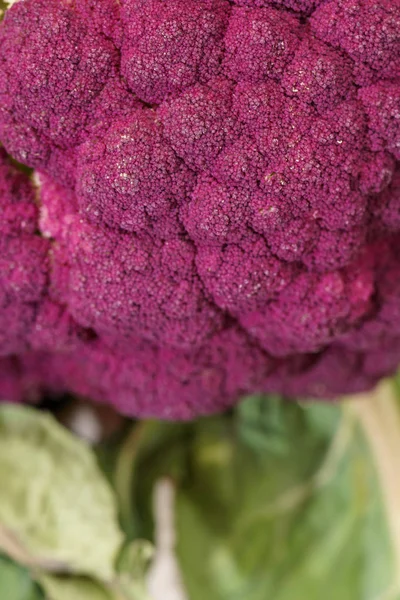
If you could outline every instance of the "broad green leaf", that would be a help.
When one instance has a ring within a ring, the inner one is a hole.
[[[154,554],[154,547],[148,540],[136,540],[126,546],[122,552],[118,564],[118,577],[123,577],[132,581],[144,581],[146,573],[153,558]]]
[[[192,440],[187,450],[189,468],[177,487],[176,519],[178,532],[177,553],[190,600],[304,600],[400,600],[400,541],[394,541],[393,526],[396,522],[398,504],[391,508],[381,471],[384,459],[376,460],[376,444],[371,442],[371,430],[379,431],[379,415],[374,416],[375,404],[366,403],[364,412],[356,405],[358,412],[351,405],[303,404],[287,403],[251,398],[233,415],[199,422],[194,429]],[[386,481],[400,480],[400,450],[385,457],[398,461]],[[367,410],[371,410],[370,431],[361,417]],[[386,424],[378,435],[380,443],[385,444]],[[263,444],[262,432],[276,439]],[[400,502],[400,492],[389,492]],[[400,445],[400,420],[396,434]]]
[[[148,421],[140,423],[135,423],[121,445],[117,456],[115,460],[115,468],[112,482],[113,481],[119,504],[121,521],[123,525],[126,536],[131,539],[135,536],[136,526],[136,520],[133,506],[132,497],[136,476],[136,465],[141,444],[144,443],[147,431],[151,425]]]
[[[150,600],[146,588],[146,573],[153,555],[153,548],[150,542],[138,540],[128,545],[121,554],[118,564],[118,572],[112,580],[107,582],[100,582],[86,577],[68,576],[55,576],[40,572],[36,574],[37,580],[45,591],[47,600]]]
[[[145,540],[136,540],[128,545],[122,552],[118,565],[118,584],[119,588],[127,600],[151,600],[147,592],[146,575],[154,555],[154,549],[152,544]]]
[[[38,586],[32,580],[27,570],[4,556],[0,556],[0,598],[6,600],[44,600],[44,597]]]
[[[285,434],[285,426],[284,413],[281,398],[277,397],[269,397],[268,402],[262,397],[251,397],[238,404],[237,411],[239,428],[239,432],[244,442],[251,446],[256,450],[261,450],[284,453],[287,449],[287,440]]]
[[[4,16],[6,10],[12,6],[17,0],[0,0],[0,22]]]
[[[187,441],[191,439],[191,424],[181,424],[152,421],[132,422],[126,433],[102,443],[97,449],[100,463],[115,491],[117,498],[123,530],[128,542],[137,539],[153,539],[152,493],[155,481],[165,474],[177,481],[184,475],[186,467],[185,462]]]
[[[99,583],[89,579],[77,577],[59,577],[47,575],[38,576],[40,583],[46,594],[46,600],[120,600]]]
[[[51,571],[68,572],[91,575],[106,580],[114,576],[116,558],[121,546],[122,534],[118,526],[114,494],[99,467],[92,449],[87,445],[73,436],[49,415],[30,408],[3,404],[0,408],[0,479],[2,486],[0,497],[0,548],[21,562]]]

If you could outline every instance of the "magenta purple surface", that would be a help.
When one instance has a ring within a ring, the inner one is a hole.
[[[112,404],[124,414],[182,420],[223,410],[247,394],[275,392],[292,397],[329,398],[368,389],[382,377],[393,373],[400,361],[400,0],[122,0],[21,0],[8,10],[0,28],[0,140],[5,150],[0,149],[0,398],[33,401],[45,393],[74,393]],[[10,157],[36,170],[35,182],[16,167]]]

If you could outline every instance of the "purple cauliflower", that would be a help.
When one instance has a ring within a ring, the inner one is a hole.
[[[225,409],[247,394],[280,393],[290,397],[310,396],[324,398],[365,390],[397,369],[400,354],[400,0],[131,0],[19,0],[8,10],[0,26],[0,168],[0,398],[35,401],[44,393],[73,393],[111,404],[126,415],[184,419]],[[15,161],[35,170],[30,176]]]

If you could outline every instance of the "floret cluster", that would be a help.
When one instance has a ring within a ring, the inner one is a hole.
[[[32,398],[44,391],[71,392],[113,404],[125,414],[182,419],[227,408],[245,394],[274,391],[293,396],[331,397],[368,388],[400,364],[400,0],[32,0],[20,0],[9,9],[0,27],[0,140],[10,157],[0,150],[0,391],[3,398]],[[17,168],[15,160],[35,170],[34,182]]]

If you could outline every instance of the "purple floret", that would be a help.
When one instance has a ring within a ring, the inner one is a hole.
[[[0,148],[0,207],[1,211],[0,234],[0,356],[4,357],[24,350],[27,346],[27,338],[35,324],[36,316],[47,290],[49,265],[48,257],[49,243],[34,233],[37,227],[37,209],[34,202],[34,189],[27,176],[18,171],[6,157],[5,153]]]
[[[379,211],[384,226],[387,230],[396,232],[400,231],[400,167],[393,176],[390,186],[385,191],[380,200],[379,205],[377,208],[377,212]]]
[[[400,361],[400,70],[400,0],[34,0],[19,0],[8,10],[0,28],[0,398],[35,400],[44,392],[70,392],[112,404],[126,415],[184,419],[225,409],[247,394],[269,392],[327,398],[367,389],[392,372]],[[36,170],[32,180],[6,154]]]
[[[250,194],[247,190],[241,190],[235,187],[228,187],[216,182],[211,176],[204,176],[199,178],[198,182],[188,202],[182,205],[180,215],[183,223],[189,235],[196,245],[214,245],[219,246],[225,243],[234,243],[246,238],[249,232],[246,226],[247,210],[249,204]]]
[[[34,377],[31,388],[38,385],[38,374],[47,389],[69,391],[79,395],[89,397],[98,402],[111,402],[122,414],[169,419],[187,420],[202,414],[207,414],[230,407],[236,402],[238,394],[245,395],[254,390],[261,391],[266,377],[276,369],[275,361],[268,357],[237,328],[229,328],[214,336],[204,345],[192,351],[185,351],[164,347],[159,348],[141,340],[132,340],[129,352],[120,352],[108,344],[95,340],[83,344],[72,353],[63,355],[39,353],[22,356],[20,370]],[[0,384],[2,365],[0,360]]]
[[[364,88],[359,91],[359,95],[365,108],[368,119],[369,129],[369,137],[371,144],[371,149],[377,151],[384,149],[393,154],[394,157],[400,160],[400,83],[392,82],[383,82],[373,86]],[[398,60],[400,64],[400,57]]]
[[[118,345],[129,344],[130,340],[139,336],[156,343],[180,347],[190,347],[198,345],[223,325],[223,318],[219,310],[208,301],[195,267],[195,249],[190,241],[182,239],[155,242],[150,236],[140,238],[115,230],[100,228],[88,224],[76,217],[71,217],[54,252],[54,276],[53,293],[57,299],[67,304],[73,317],[84,326],[92,328],[98,333],[113,337]],[[60,193],[60,203],[65,201]]]
[[[282,87],[272,80],[257,83],[239,82],[234,93],[233,106],[238,115],[238,119],[245,133],[252,139],[254,144],[261,154],[269,161],[274,158],[282,158],[288,146],[301,139],[308,131],[316,118],[316,111],[312,104],[307,104],[295,97],[289,98]],[[264,176],[269,174],[264,172]]]
[[[367,316],[371,308],[371,298],[374,292],[373,271],[362,266],[359,270],[357,266],[348,272],[343,273],[335,271],[321,275],[302,274],[281,292],[277,299],[258,310],[241,315],[240,322],[252,336],[256,338],[264,349],[275,356],[285,356],[296,353],[318,352],[359,322],[361,318]]]
[[[253,8],[262,7],[283,7],[296,12],[303,13],[307,14],[311,12],[319,5],[328,0],[232,0],[234,4],[240,6],[244,6]]]
[[[295,50],[299,43],[300,28],[298,20],[287,13],[277,11],[271,7],[262,9],[234,8],[229,23],[225,38],[225,46],[224,69],[228,76],[237,81],[259,82],[269,78],[279,80],[282,76],[285,68],[293,57]]]
[[[197,84],[163,104],[159,112],[164,129],[164,134],[174,150],[185,162],[192,169],[200,171],[207,170],[229,141],[235,137],[235,120],[232,111],[232,97],[233,85],[226,79],[220,78],[203,85]]]
[[[313,104],[317,110],[322,116],[326,111],[355,94],[355,87],[352,81],[352,62],[345,54],[333,49],[328,45],[311,36],[306,36],[295,52],[293,59],[284,72],[282,84],[287,96],[296,97],[308,104]]]
[[[263,306],[276,297],[278,293],[288,285],[296,272],[296,267],[289,264],[283,263],[273,256],[264,239],[249,232],[245,241],[239,244],[225,245],[217,247],[209,246],[201,246],[198,250],[196,262],[201,278],[216,304],[236,317],[246,311],[255,310]]]
[[[345,51],[354,62],[356,83],[363,85],[382,79],[398,78],[400,74],[400,0],[344,0],[330,0],[323,3],[314,13],[311,18],[312,29],[319,38],[328,43]]]
[[[50,152],[53,145],[66,147],[83,139],[85,126],[90,119],[92,104],[117,66],[118,55],[113,45],[105,36],[91,28],[74,11],[68,2],[59,0],[29,0],[15,4],[11,16],[6,15],[5,24],[0,31],[0,94],[4,124],[0,120],[0,137],[12,149],[17,141],[13,137],[23,125],[44,152]],[[38,160],[33,147],[30,152],[19,151],[19,158],[31,166],[38,166]],[[19,68],[14,72],[15,64]]]
[[[122,21],[124,30],[121,60],[122,73],[134,93],[143,101],[149,103],[159,103],[170,93],[181,91],[199,81],[203,83],[218,74],[223,53],[223,41],[229,15],[229,3],[225,0],[170,0],[166,2],[159,0],[123,0]]]
[[[24,350],[27,333],[34,325],[37,310],[41,302],[46,289],[48,265],[47,258],[48,242],[38,237],[26,235],[21,235],[17,237],[0,237],[0,355],[4,356]]]
[[[146,109],[139,109],[123,119],[114,121],[108,131],[103,129],[79,148],[77,174],[77,198],[82,213],[90,222],[102,224],[132,232],[140,232],[144,230],[154,228],[158,237],[176,236],[179,231],[179,224],[174,216],[179,205],[193,185],[193,177],[190,171],[163,138],[162,131],[153,111]]]
[[[37,226],[37,221],[38,211],[35,202],[35,192],[28,178],[15,167],[7,156],[4,150],[0,146],[0,207],[1,211],[0,226],[0,236],[17,236],[23,234],[33,234]]]

